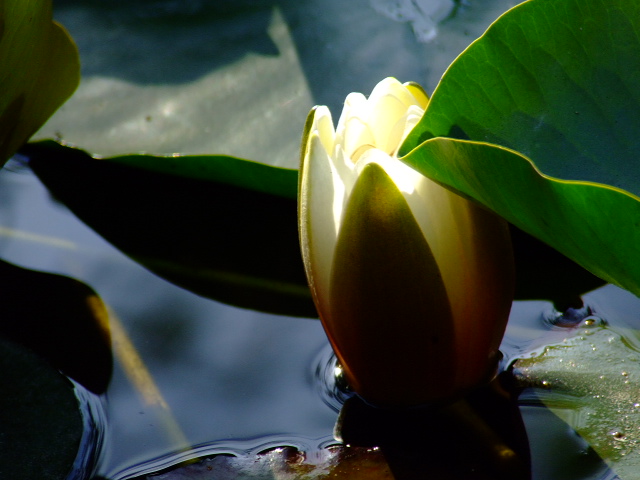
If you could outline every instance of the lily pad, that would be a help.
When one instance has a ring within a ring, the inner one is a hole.
[[[55,196],[62,201],[81,219],[122,251],[161,277],[203,296],[246,308],[287,315],[313,317],[317,315],[309,290],[300,255],[297,225],[297,172],[224,156],[195,156],[159,157],[136,155],[111,159],[97,159],[80,150],[48,142],[29,145],[23,152],[28,155],[31,168]]]
[[[69,277],[26,269],[0,260],[0,289],[3,293],[3,300],[0,304],[0,336],[28,348],[62,372],[95,393],[105,393],[111,377],[113,364],[109,327],[106,308],[96,293],[88,285]]]
[[[501,17],[451,65],[436,89],[423,117],[401,148],[405,161],[426,175],[486,205],[523,230],[544,241],[601,278],[640,294],[640,272],[637,246],[638,242],[640,175],[637,159],[640,154],[640,120],[637,115],[640,103],[640,40],[636,33],[640,28],[640,4],[623,0],[531,0],[512,9]],[[511,150],[478,143],[488,142]]]
[[[295,316],[317,317],[302,264],[297,227],[297,171],[270,166],[226,156],[171,156],[131,155],[98,159],[81,150],[49,141],[29,143],[21,152],[26,156],[32,169],[49,190],[83,221],[115,246],[161,277],[203,296],[242,307]],[[579,295],[601,285],[602,281],[533,237],[514,227],[512,231],[517,272],[516,297],[520,299],[543,298],[553,300],[560,310],[581,306]]]
[[[0,166],[23,144],[27,141],[54,112],[75,90],[79,82],[80,71],[78,53],[74,43],[63,28],[52,20],[51,1],[19,0],[7,0],[3,5],[1,16],[2,26],[0,33],[0,60],[3,70],[0,74],[0,84],[2,93],[0,97]]]
[[[542,240],[599,277],[640,295],[640,251],[637,247],[640,241],[640,204],[637,197],[617,188],[587,182],[565,181],[543,176],[527,158],[511,150],[483,143],[443,138],[436,138],[427,141],[402,159],[434,180],[484,204],[518,227]],[[548,271],[550,278],[554,272]]]
[[[544,174],[567,180],[584,180],[612,185],[636,194],[640,194],[640,169],[636,161],[640,153],[640,118],[636,114],[640,106],[640,39],[637,32],[640,27],[640,4],[623,0],[528,0],[505,13],[452,63],[434,92],[424,117],[403,145],[402,154],[407,153],[428,138],[440,136],[488,142],[514,149],[531,159]]]
[[[640,404],[638,395],[637,380],[640,375],[640,348],[637,331],[626,331],[607,326],[599,317],[588,317],[560,343],[548,345],[516,361],[514,365],[516,377],[521,385],[532,388],[539,400],[579,433],[589,444],[615,471],[623,479],[636,479],[640,460],[640,442],[637,433],[640,428]]]

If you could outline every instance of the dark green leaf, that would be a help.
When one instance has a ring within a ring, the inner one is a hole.
[[[95,292],[85,284],[69,277],[25,269],[0,260],[0,290],[3,296],[0,305],[0,338],[5,338],[28,348],[50,362],[53,366],[95,393],[105,393],[111,377],[113,363],[107,313],[105,306]]]
[[[317,315],[310,294],[300,255],[297,226],[297,172],[226,157],[170,157],[129,156],[116,159],[96,159],[79,150],[61,146],[53,142],[31,144],[22,152],[30,157],[30,165],[45,185],[81,219],[121,250],[159,275],[198,294],[238,306],[282,314],[312,317]],[[203,178],[196,178],[204,169]]]

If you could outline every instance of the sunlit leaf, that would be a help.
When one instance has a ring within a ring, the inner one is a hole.
[[[483,143],[441,138],[436,138],[426,142],[404,159],[426,175],[486,205],[514,224],[554,247],[603,279],[640,295],[640,251],[637,247],[640,241],[640,203],[635,196],[611,187],[583,182],[562,181],[541,175],[528,159],[513,151]]]
[[[636,194],[640,193],[640,168],[636,160],[640,154],[640,118],[637,114],[640,108],[640,3],[626,0],[530,0],[505,13],[449,67],[435,91],[423,119],[401,149],[406,153],[428,138],[441,136],[490,142],[514,149],[529,157],[544,174],[568,180],[587,180],[616,186]]]
[[[640,456],[640,440],[637,434],[640,428],[640,407],[638,385],[640,374],[640,355],[637,331],[626,331],[607,326],[598,318],[588,317],[560,343],[549,345],[516,361],[515,366],[516,376],[522,386],[532,388],[538,399],[579,433],[589,444],[615,471],[621,479],[637,479]]]
[[[23,152],[29,156],[32,169],[55,196],[62,201],[81,219],[121,250],[157,274],[198,294],[238,306],[282,314],[311,317],[317,316],[310,294],[300,255],[297,226],[297,171],[277,168],[224,156],[175,157],[132,156],[98,160],[82,151],[47,142],[29,145]]]
[[[640,118],[637,114],[640,107],[640,4],[623,0],[530,0],[506,13],[453,63],[436,89],[424,116],[403,146],[407,161],[425,174],[485,204],[523,230],[539,238],[603,279],[640,294],[640,277],[637,227],[640,217],[638,198],[616,189],[585,183],[568,183],[544,176],[605,184],[636,194],[640,193]],[[434,137],[448,137],[494,143],[518,151],[521,155],[482,145],[452,141],[423,142]]]
[[[39,128],[72,93],[78,85],[80,72],[78,54],[75,45],[67,33],[59,24],[52,22],[51,1],[27,0],[7,0],[2,3],[0,38],[0,64],[3,68],[0,77],[0,165],[36,132]]]

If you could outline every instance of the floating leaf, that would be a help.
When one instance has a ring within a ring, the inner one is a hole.
[[[204,296],[241,306],[278,313],[311,317],[317,316],[308,288],[302,264],[297,231],[297,171],[277,168],[224,156],[188,156],[166,157],[143,155],[132,155],[99,160],[77,149],[45,141],[30,144],[21,150],[42,182],[81,219],[114,245],[162,277]],[[520,230],[512,228],[517,271],[516,298],[551,298],[560,309],[582,305],[579,295],[604,283],[568,259]]]
[[[75,90],[79,82],[80,73],[78,54],[75,45],[67,33],[59,24],[52,22],[51,1],[19,0],[7,0],[2,4],[0,38],[0,64],[3,70],[0,76],[0,166],[22,145],[29,139],[54,112]]]
[[[313,317],[317,315],[310,294],[300,255],[297,226],[297,172],[223,156],[158,157],[135,155],[113,159],[96,159],[79,150],[58,145],[53,142],[31,144],[22,152],[29,156],[32,169],[55,196],[62,201],[81,219],[121,250],[157,274],[198,294],[238,306],[287,315]]]
[[[65,276],[25,269],[0,260],[0,289],[3,293],[3,299],[0,303],[0,338],[4,338],[26,347],[50,362],[53,366],[95,393],[105,393],[111,377],[113,363],[107,314],[105,306],[95,292],[82,282]]]
[[[531,387],[542,402],[580,434],[589,444],[616,472],[623,479],[636,479],[640,460],[640,440],[637,435],[640,428],[640,407],[638,385],[640,374],[640,353],[637,331],[623,332],[607,325],[596,317],[587,317],[563,342],[547,346],[516,361],[514,365],[516,377],[522,386]]]
[[[563,181],[541,175],[527,158],[513,151],[489,144],[444,138],[436,138],[427,141],[403,159],[422,173],[484,204],[517,226],[540,239],[600,277],[640,295],[640,251],[637,247],[640,243],[640,204],[637,197],[612,187],[584,182]],[[547,275],[553,276],[551,269]]]
[[[174,480],[188,479],[195,480],[234,480],[243,479],[266,480],[280,479],[303,480],[345,479],[354,480],[389,480],[394,478],[389,466],[381,451],[374,449],[336,445],[308,453],[289,446],[275,447],[254,455],[238,456],[223,454],[203,458],[196,462],[190,461],[161,473],[157,472],[132,478],[131,480],[149,480],[153,479]]]
[[[523,230],[541,239],[601,278],[640,294],[640,276],[637,226],[640,221],[639,199],[618,189],[640,195],[640,170],[637,159],[640,155],[640,48],[640,4],[623,0],[531,0],[512,9],[499,19],[451,65],[436,89],[424,116],[402,147],[405,160],[426,175],[485,204]],[[435,136],[494,143],[518,151],[521,155],[485,145],[452,141],[431,141]],[[568,183],[561,180],[574,180],[582,183]]]

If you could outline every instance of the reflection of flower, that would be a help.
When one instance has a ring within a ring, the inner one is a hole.
[[[511,305],[513,282],[512,252],[506,222],[433,182],[396,159],[397,150],[426,107],[428,99],[420,87],[388,78],[376,85],[368,100],[360,93],[349,94],[335,132],[328,108],[317,106],[307,127],[303,151],[299,198],[299,224],[304,263],[318,312],[351,387],[371,403],[382,405],[411,405],[448,399],[483,382],[492,374]]]

